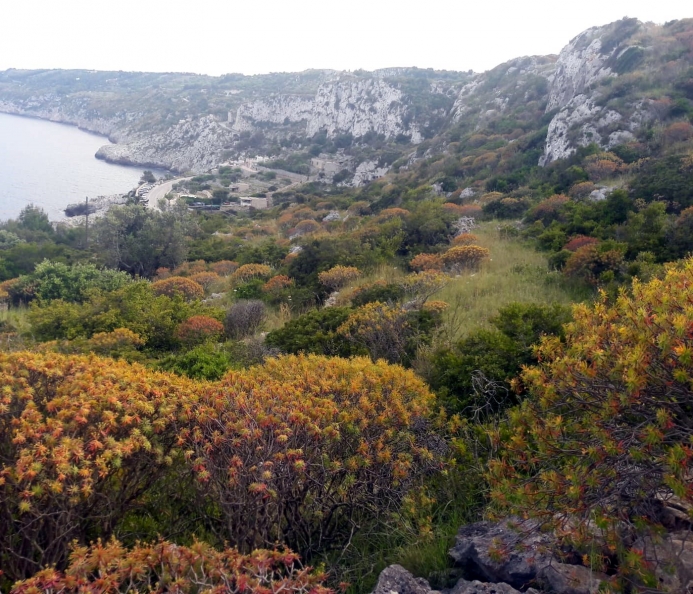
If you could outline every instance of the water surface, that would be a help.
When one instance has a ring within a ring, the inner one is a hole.
[[[15,218],[27,204],[32,203],[43,208],[51,220],[63,219],[63,209],[69,204],[84,201],[86,196],[93,197],[127,192],[137,185],[143,169],[110,164],[96,159],[94,155],[99,148],[110,141],[105,138],[82,131],[75,127],[46,121],[0,113],[0,220]]]

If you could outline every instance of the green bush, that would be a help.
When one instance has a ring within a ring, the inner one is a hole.
[[[544,305],[513,303],[501,309],[495,317],[490,320],[495,330],[477,330],[462,340],[453,348],[440,350],[434,354],[429,381],[449,412],[471,414],[473,406],[488,406],[495,412],[518,401],[511,388],[510,381],[519,375],[522,367],[536,362],[532,347],[545,335],[563,336],[563,325],[570,321],[571,315],[569,309],[560,305]],[[475,385],[475,378],[484,380],[484,386]]]
[[[232,362],[230,355],[211,344],[204,344],[183,353],[171,354],[159,361],[157,367],[163,371],[171,372],[194,379],[200,379],[214,381],[219,380],[231,368]]]
[[[283,352],[292,354],[305,353],[347,357],[353,355],[363,353],[343,336],[337,333],[337,329],[345,322],[353,310],[346,307],[331,307],[312,311],[287,322],[282,328],[270,332],[266,338],[266,344],[279,349]]]

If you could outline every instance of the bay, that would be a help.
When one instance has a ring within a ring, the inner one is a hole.
[[[129,167],[111,164],[98,160],[94,156],[98,148],[110,142],[106,138],[85,132],[75,127],[42,120],[0,113],[0,220],[15,218],[26,205],[31,203],[44,209],[52,221],[64,218],[63,211],[66,205],[84,201],[86,197],[126,193],[136,186],[144,168]]]

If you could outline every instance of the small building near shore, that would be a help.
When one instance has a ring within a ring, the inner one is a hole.
[[[252,207],[258,209],[267,209],[270,205],[270,199],[266,197],[239,197],[240,207],[245,207],[249,208]]]

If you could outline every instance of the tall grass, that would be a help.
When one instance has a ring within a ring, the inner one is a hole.
[[[490,258],[478,271],[461,273],[432,298],[451,304],[444,317],[443,340],[454,342],[476,329],[489,327],[489,319],[495,315],[499,309],[513,302],[570,304],[592,298],[592,290],[583,286],[571,285],[559,271],[550,271],[546,257],[521,240],[499,238],[495,223],[484,223],[473,232],[479,237],[479,244],[490,250]]]

